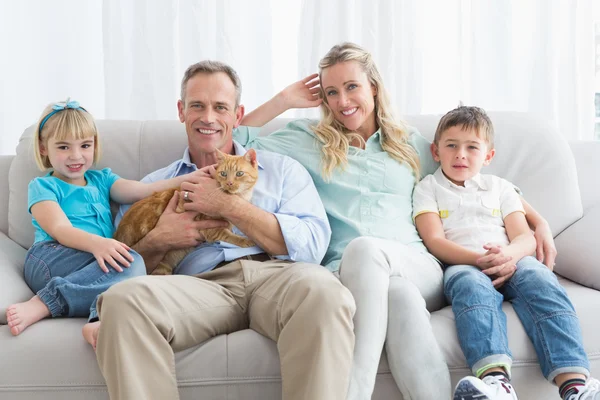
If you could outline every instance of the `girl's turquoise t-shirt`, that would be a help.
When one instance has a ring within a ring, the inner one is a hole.
[[[259,129],[241,127],[234,131],[234,139],[246,147],[267,150],[290,156],[302,164],[311,175],[327,212],[332,231],[331,241],[322,264],[332,271],[338,270],[343,251],[351,240],[360,236],[368,236],[396,240],[404,244],[414,246],[423,252],[427,251],[412,221],[412,194],[416,183],[414,173],[407,164],[398,162],[382,149],[379,130],[367,140],[365,150],[350,146],[348,156],[348,164],[344,169],[336,168],[329,181],[325,181],[321,173],[321,143],[311,130],[319,121],[303,119],[288,123],[286,127],[267,136],[258,136]],[[411,128],[409,134],[409,142],[419,155],[421,168],[420,175],[424,176],[435,172],[438,165],[433,159],[429,149],[430,143],[418,133],[417,129]]]
[[[52,176],[52,172],[42,177],[37,177],[30,182],[28,188],[28,209],[30,213],[33,205],[42,201],[54,201],[58,203],[73,226],[93,234],[108,238],[113,236],[113,225],[110,207],[110,190],[115,181],[121,178],[108,168],[101,170],[87,170],[84,175],[87,182],[87,186],[79,186],[70,184]],[[35,238],[34,243],[55,239],[42,229],[34,217],[32,221],[35,231]]]

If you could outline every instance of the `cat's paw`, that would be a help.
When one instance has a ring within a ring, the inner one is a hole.
[[[244,239],[241,239],[239,244],[237,245],[240,247],[245,248],[252,247],[256,245],[256,243],[251,240],[247,238],[242,238]]]
[[[160,263],[154,270],[150,272],[150,275],[172,275],[173,273],[173,269],[168,265],[164,265],[164,263]]]

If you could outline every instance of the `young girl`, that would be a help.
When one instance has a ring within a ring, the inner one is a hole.
[[[44,110],[33,138],[36,161],[41,170],[51,169],[47,175],[33,179],[28,186],[28,205],[35,231],[35,242],[27,253],[24,268],[24,276],[27,283],[36,294],[28,301],[9,306],[6,312],[9,327],[13,335],[18,335],[30,325],[48,316],[89,317],[89,321],[97,321],[96,302],[97,296],[114,284],[128,278],[146,274],[145,267],[142,257],[123,243],[112,239],[113,225],[109,202],[110,198],[119,203],[130,204],[158,191],[178,186],[185,181],[196,181],[196,176],[206,175],[203,169],[187,175],[148,184],[119,178],[108,168],[101,170],[91,170],[92,165],[98,161],[99,147],[98,133],[92,116],[76,102],[67,100],[63,103],[51,104]]]

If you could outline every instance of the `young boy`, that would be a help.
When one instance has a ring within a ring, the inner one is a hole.
[[[511,301],[515,310],[534,345],[544,377],[558,386],[561,398],[567,400],[600,400],[600,381],[589,377],[589,363],[583,348],[580,327],[574,308],[554,274],[531,255],[535,249],[535,240],[527,224],[521,202],[512,184],[496,176],[480,174],[481,167],[490,163],[495,153],[493,142],[493,126],[485,112],[481,108],[460,106],[443,116],[439,123],[431,149],[434,159],[442,165],[434,174],[426,177],[415,188],[413,214],[417,228],[429,251],[448,266],[444,274],[444,291],[454,311],[460,345],[475,377],[469,376],[459,381],[454,393],[454,400],[518,399],[510,382],[512,357],[507,343],[506,317],[501,308],[503,300]],[[502,268],[513,268],[516,263],[516,271],[506,282],[492,275]]]

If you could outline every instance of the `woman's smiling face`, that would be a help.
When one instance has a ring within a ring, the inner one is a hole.
[[[344,125],[348,130],[359,133],[364,137],[370,137],[377,129],[374,111],[375,107],[374,98],[377,89],[369,82],[367,75],[356,61],[345,61],[323,69],[321,73],[321,84],[327,103],[333,114],[335,119]]]

